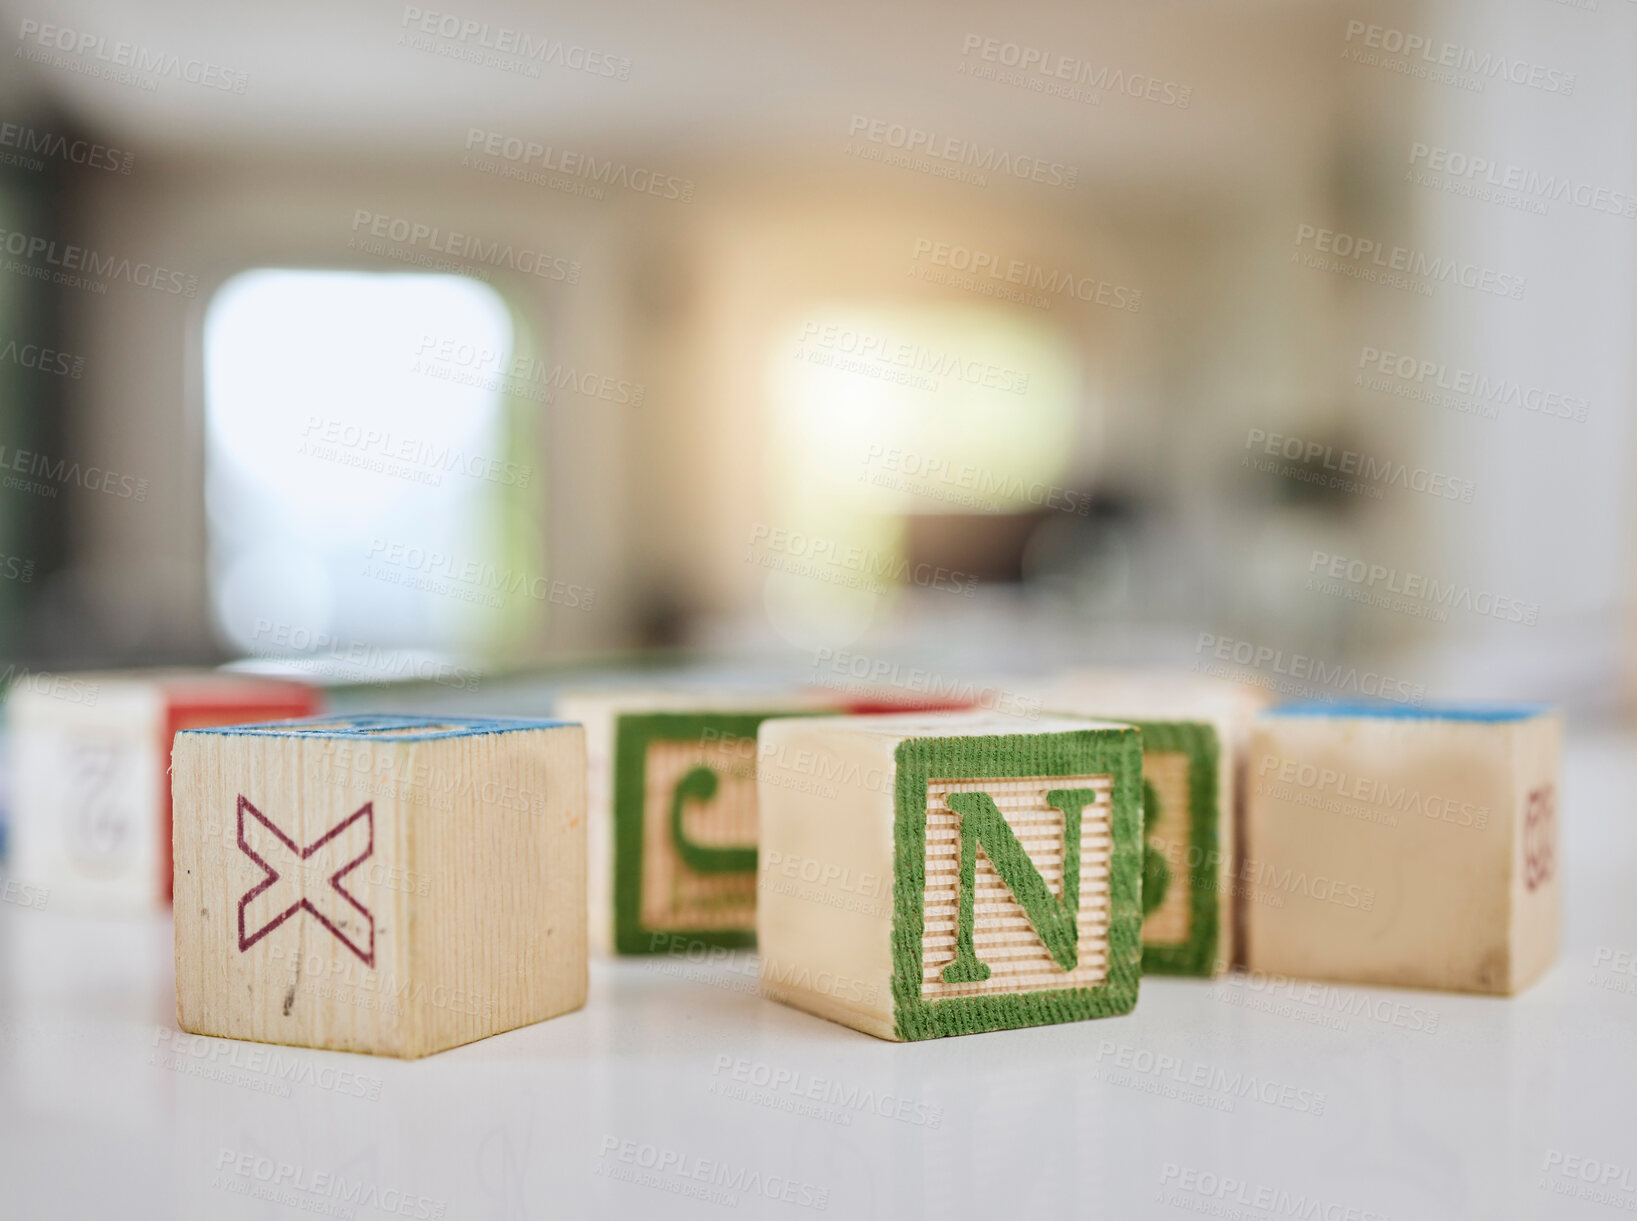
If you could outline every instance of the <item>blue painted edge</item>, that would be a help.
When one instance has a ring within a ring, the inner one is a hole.
[[[1543,704],[1438,704],[1414,705],[1385,702],[1329,702],[1321,700],[1304,700],[1283,704],[1266,710],[1264,715],[1279,717],[1324,717],[1399,720],[1435,720],[1478,723],[1506,723],[1530,719],[1552,712],[1550,706]]]
[[[282,721],[190,729],[180,732],[203,734],[257,736],[347,738],[387,741],[430,740],[487,734],[575,726],[578,722],[551,719],[447,717],[389,714],[354,714],[322,716]]]

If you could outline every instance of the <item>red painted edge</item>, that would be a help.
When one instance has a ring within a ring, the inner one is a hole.
[[[236,698],[229,690],[201,688],[191,691],[184,685],[167,689],[165,713],[159,746],[165,765],[161,776],[160,825],[161,846],[159,872],[160,888],[167,904],[174,900],[171,758],[176,733],[182,730],[316,715],[322,709],[320,692],[293,684],[272,685],[256,683],[244,685],[245,694]]]
[[[975,701],[923,701],[857,700],[843,703],[840,707],[848,715],[868,715],[888,713],[919,713],[967,710],[977,706]]]

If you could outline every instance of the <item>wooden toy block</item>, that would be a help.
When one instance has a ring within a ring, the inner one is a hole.
[[[1248,963],[1255,969],[1294,977],[1484,993],[1515,994],[1544,972],[1555,958],[1561,917],[1558,841],[1560,718],[1539,707],[1434,707],[1298,704],[1272,710],[1256,720],[1249,756],[1246,855],[1238,874],[1244,888]]]
[[[615,690],[567,694],[557,702],[558,714],[585,724],[590,765],[590,841],[591,943],[598,951],[625,954],[663,953],[683,939],[707,945],[746,946],[754,944],[757,825],[755,763],[757,728],[769,717],[815,712],[832,706],[833,697],[817,692]]]
[[[1041,716],[1021,732],[1017,718],[986,713],[775,719],[762,724],[759,743],[761,882],[757,921],[763,994],[884,1039],[910,1040],[1122,1014],[1135,1005],[1141,964],[1141,754],[1136,729],[1078,718]]]
[[[1236,858],[1241,765],[1251,720],[1266,701],[1251,689],[1219,680],[1182,673],[1087,670],[1071,671],[1037,691],[1043,707],[1056,712],[1105,717],[1136,725],[1141,732],[1144,779],[1144,883],[1143,968],[1145,972],[1209,977],[1224,972],[1234,959],[1233,863]]]
[[[643,954],[668,952],[684,941],[741,948],[755,944],[757,813],[755,779],[756,733],[763,720],[803,714],[942,710],[959,706],[952,701],[863,687],[844,693],[814,687],[783,691],[612,691],[572,693],[557,701],[559,714],[586,725],[589,758],[591,945],[602,953]]]
[[[318,692],[299,684],[227,673],[207,672],[86,672],[49,679],[39,675],[13,685],[7,700],[14,793],[12,836],[13,869],[17,876],[50,892],[52,904],[99,911],[135,913],[163,909],[171,897],[171,789],[168,771],[173,737],[180,729],[313,715],[320,708]]]
[[[181,1028],[194,1033],[413,1058],[548,1018],[583,1006],[588,984],[585,919],[585,747],[582,727],[567,722],[394,716],[352,716],[279,724],[188,731],[178,735],[174,754],[176,1011]]]

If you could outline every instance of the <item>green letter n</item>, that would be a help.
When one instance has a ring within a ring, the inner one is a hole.
[[[1098,798],[1094,789],[1060,789],[1047,792],[1046,804],[1064,813],[1062,899],[1056,898],[992,798],[983,792],[949,794],[945,801],[959,815],[960,847],[959,894],[955,959],[943,969],[942,978],[949,983],[981,982],[990,978],[990,967],[978,958],[974,946],[974,919],[976,851],[980,842],[995,870],[1015,898],[1056,964],[1065,971],[1073,970],[1078,964],[1078,921],[1082,810]]]

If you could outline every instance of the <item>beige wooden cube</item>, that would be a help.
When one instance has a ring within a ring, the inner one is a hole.
[[[1141,756],[1137,730],[1081,718],[1045,717],[1026,722],[989,712],[770,719],[759,734],[760,873],[757,929],[763,994],[884,1039],[909,1040],[1121,1014],[1135,1005],[1141,965]]]
[[[172,890],[170,753],[175,733],[188,728],[311,716],[320,709],[319,693],[301,684],[227,672],[174,670],[31,675],[16,682],[8,693],[7,712],[14,799],[12,810],[12,868],[21,879],[49,893],[51,905],[118,914],[164,911]]]
[[[179,733],[174,751],[176,988],[178,1023],[192,1033],[416,1058],[579,1008],[586,998],[585,751],[582,727],[564,722],[391,716],[350,716]]]
[[[1319,704],[1286,705],[1257,718],[1249,754],[1246,856],[1237,873],[1244,897],[1248,963],[1257,970],[1297,977],[1483,993],[1515,994],[1543,973],[1555,959],[1561,918],[1561,883],[1558,853],[1560,718],[1534,706],[1428,708]]]
[[[835,696],[816,690],[756,691],[741,689],[611,688],[564,693],[555,703],[558,714],[585,726],[588,753],[590,944],[598,953],[655,954],[685,943],[742,947],[754,944],[757,821],[755,775],[756,732],[763,719],[833,707]]]
[[[1267,701],[1255,688],[1186,672],[1085,669],[1071,670],[1032,690],[1046,710],[1112,718],[1137,725],[1142,734],[1145,806],[1144,973],[1208,976],[1220,974],[1234,961],[1236,922],[1233,877],[1242,800],[1240,773],[1251,720]]]

